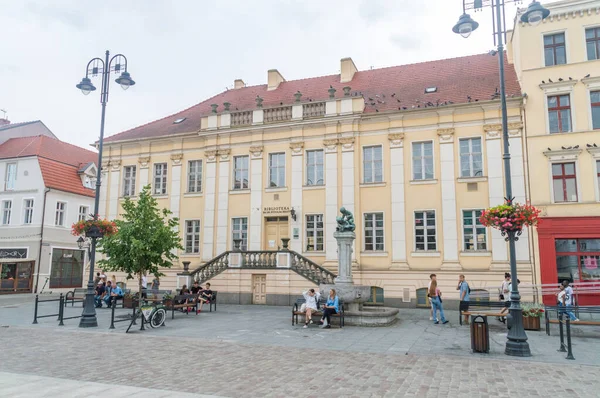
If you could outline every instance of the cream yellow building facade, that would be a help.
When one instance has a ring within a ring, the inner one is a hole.
[[[530,179],[531,202],[542,210],[543,221],[534,234],[535,261],[540,272],[535,276],[535,282],[549,284],[567,279],[577,284],[600,287],[600,271],[598,267],[600,260],[600,0],[570,0],[545,4],[552,14],[539,25],[534,27],[519,22],[509,36],[509,60],[514,64],[523,92],[527,94],[524,100],[524,119],[526,135],[526,166]],[[600,297],[596,294],[580,298],[580,303],[588,302],[598,304]],[[552,296],[544,299],[553,303]]]

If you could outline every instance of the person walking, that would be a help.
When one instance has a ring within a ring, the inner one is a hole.
[[[430,274],[430,281],[428,285],[428,292],[431,287],[431,285],[432,281],[436,280],[436,274]],[[434,309],[433,305],[430,299],[430,319],[432,322],[434,318],[433,317]]]
[[[465,277],[462,273],[459,277],[459,282],[457,288],[459,290],[460,300],[459,310],[462,312],[468,312],[469,308],[470,294],[470,288],[468,284],[465,279]],[[465,313],[463,323],[467,325],[469,324],[469,315]]]
[[[499,300],[505,304],[504,308],[501,311],[501,315],[507,312],[510,306],[510,292],[511,274],[507,272],[503,275],[505,276],[504,280],[501,285],[499,296]],[[506,317],[501,316],[496,319],[504,323],[506,322]]]
[[[308,328],[308,323],[313,324],[312,317],[312,312],[318,311],[317,304],[320,298],[320,294],[313,289],[310,289],[302,293],[305,299],[305,323],[304,328]]]
[[[579,321],[579,320],[572,311],[571,307],[574,305],[574,293],[572,288],[570,285],[568,280],[564,280],[562,284],[564,290],[564,296],[563,301],[565,308],[565,312],[569,317],[571,321],[575,322]]]
[[[325,305],[323,308],[323,316],[320,321],[324,328],[331,328],[331,315],[339,313],[339,299],[336,293],[335,289],[330,289],[329,296]]]
[[[443,325],[449,323],[446,319],[444,314],[440,289],[437,286],[437,282],[434,278],[431,282],[429,290],[429,295],[433,308],[433,318],[434,324],[439,324],[437,316],[437,311],[439,310],[441,320]]]

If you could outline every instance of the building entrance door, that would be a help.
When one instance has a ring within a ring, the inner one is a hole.
[[[253,304],[259,304],[266,305],[266,274],[252,274],[253,298]]]
[[[277,250],[281,249],[282,242],[281,241],[282,238],[289,238],[289,234],[288,217],[267,217],[265,220],[265,244],[264,250]]]

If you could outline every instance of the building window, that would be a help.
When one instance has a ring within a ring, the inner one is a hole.
[[[154,165],[154,194],[159,195],[163,195],[167,193],[167,163],[158,163]]]
[[[307,179],[306,180],[306,185],[311,186],[320,185],[324,185],[324,159],[323,150],[311,150],[307,151],[306,166]]]
[[[306,215],[306,251],[324,251],[324,230],[323,217],[322,213],[317,215]]]
[[[92,189],[94,188],[95,179],[91,179],[93,178],[85,174],[84,179],[84,187]]]
[[[200,243],[200,220],[190,220],[185,222],[185,253],[188,254],[199,253]]]
[[[412,144],[413,151],[413,155],[412,159],[413,163],[413,180],[426,180],[434,178],[433,157],[433,142],[429,141],[430,142],[420,142]]]
[[[33,221],[34,200],[35,199],[25,199],[24,202],[24,216],[23,223],[26,224],[31,224]]]
[[[592,129],[600,129],[600,91],[594,91],[590,93],[591,110],[592,116]]]
[[[597,28],[592,28],[586,29],[586,40],[587,56],[588,60],[595,60],[600,59],[600,27],[595,27]]]
[[[247,251],[248,239],[247,232],[248,228],[247,217],[241,217],[237,218],[232,218],[232,245],[235,239],[241,239],[240,248],[243,251]]]
[[[234,156],[234,184],[233,189],[236,190],[249,189],[249,156]]]
[[[544,38],[544,44],[545,66],[550,66],[557,65],[566,64],[565,33],[557,33],[559,34],[545,35]]]
[[[553,188],[554,200],[556,203],[565,202],[577,202],[576,171],[575,163],[559,163],[555,164],[552,164],[552,168]]]
[[[364,213],[364,223],[365,245],[365,251],[384,251],[384,236],[383,213]]]
[[[373,146],[369,147],[363,147],[363,167],[364,183],[378,183],[383,181],[383,174],[382,151],[382,146]]]
[[[548,105],[549,133],[557,133],[570,132],[572,128],[571,123],[571,115],[570,98],[568,94],[567,95],[551,96],[547,98]]]
[[[371,286],[371,294],[369,299],[367,302],[368,304],[377,305],[383,305],[384,303],[384,289],[376,286]]]
[[[285,153],[273,153],[269,155],[269,176],[270,180],[269,187],[273,188],[278,187],[285,187]]]
[[[65,224],[66,203],[64,202],[57,202],[56,208],[55,219],[55,225],[58,226],[64,226]]]
[[[482,153],[481,138],[471,138],[469,139],[461,139],[460,142],[461,177],[478,177],[483,175],[482,162]]]
[[[15,163],[8,163],[7,166],[6,170],[5,183],[5,189],[8,190],[13,190],[15,189],[17,173],[17,164]]]
[[[558,281],[560,283],[567,279],[570,283],[591,282],[600,282],[600,239],[556,239],[555,244]]]
[[[12,205],[12,201],[10,200],[6,200],[2,202],[2,224],[4,225],[8,225],[11,223]]]
[[[123,197],[135,196],[136,178],[136,166],[125,166],[124,169],[123,192]]]
[[[597,174],[597,179],[598,193],[600,199],[600,160],[598,160],[597,162],[596,160]]]
[[[464,251],[482,251],[487,250],[486,228],[481,224],[480,219],[482,212],[481,210],[463,210],[463,231]]]
[[[436,230],[435,211],[417,211],[415,214],[415,247],[417,251],[437,251],[436,236]]]
[[[69,288],[82,287],[83,283],[84,251],[82,250],[55,249],[52,250],[52,258],[50,280],[50,288]]]
[[[188,175],[187,182],[188,180],[187,191],[189,193],[198,193],[202,192],[202,175],[203,165],[201,160],[193,160],[188,162]]]
[[[78,217],[78,221],[86,220],[87,217],[89,213],[89,207],[87,206],[80,206],[79,209]]]

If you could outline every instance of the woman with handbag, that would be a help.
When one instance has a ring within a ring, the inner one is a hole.
[[[305,312],[305,323],[304,328],[308,328],[308,323],[313,324],[312,317],[312,313],[318,311],[318,307],[317,304],[320,298],[320,294],[313,289],[310,289],[302,293],[305,299],[305,303],[301,306],[301,312]]]
[[[437,313],[438,309],[440,313],[440,317],[442,324],[446,324],[450,321],[447,321],[444,314],[440,289],[437,286],[437,280],[432,280],[429,290],[430,301],[433,307],[433,318],[434,324],[440,324],[437,317]]]

